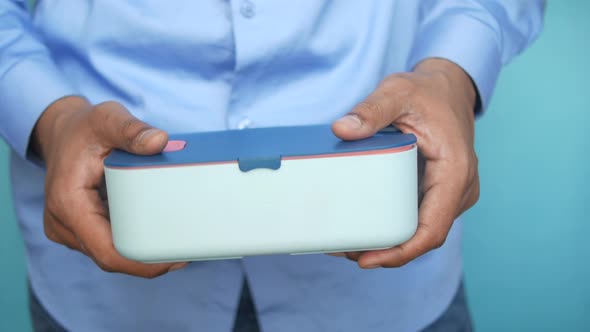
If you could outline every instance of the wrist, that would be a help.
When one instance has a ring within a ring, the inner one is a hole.
[[[472,79],[460,66],[448,60],[440,58],[429,58],[418,63],[414,69],[414,72],[430,74],[439,74],[445,77],[445,78],[456,92],[460,92],[473,108],[475,108],[478,99],[478,95],[476,87]]]
[[[62,132],[68,120],[79,114],[90,110],[92,106],[87,100],[79,96],[68,96],[59,99],[49,105],[41,115],[36,124],[32,133],[31,140],[31,148],[34,153],[43,160],[46,160],[47,153],[52,145],[55,135]]]

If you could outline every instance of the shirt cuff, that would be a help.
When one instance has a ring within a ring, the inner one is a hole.
[[[13,64],[0,80],[0,121],[4,122],[0,128],[0,134],[18,155],[24,159],[38,163],[35,157],[27,155],[32,132],[38,119],[46,108],[55,101],[65,96],[77,94],[77,90],[68,82],[64,78],[55,65],[45,54],[25,57],[21,60]]]
[[[494,32],[484,23],[474,17],[467,15],[453,15],[427,22],[421,29],[409,59],[409,68],[413,68],[421,61],[428,58],[444,58],[460,66],[471,78],[475,84],[480,100],[480,106],[475,113],[479,113],[487,108],[502,66],[500,50]]]

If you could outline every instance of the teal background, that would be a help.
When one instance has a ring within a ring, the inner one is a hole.
[[[466,214],[465,255],[465,272],[468,293],[477,331],[590,331],[590,246],[587,238],[590,233],[590,134],[587,129],[590,124],[590,104],[588,78],[590,70],[590,1],[575,1],[554,1],[549,4],[544,32],[534,46],[505,69],[487,114],[477,124],[477,149],[479,154],[482,192],[479,204]],[[0,331],[30,331],[25,296],[25,270],[22,241],[18,232],[10,199],[7,165],[8,148],[0,142],[0,261],[2,265],[0,277]]]

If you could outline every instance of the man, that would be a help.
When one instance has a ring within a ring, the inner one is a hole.
[[[12,184],[17,215],[26,244],[33,322],[37,331],[255,331],[257,323],[264,331],[366,331],[471,330],[461,284],[461,220],[454,220],[477,201],[479,192],[477,160],[473,145],[474,117],[488,105],[500,67],[529,45],[541,29],[544,1],[273,1],[251,0],[161,1],[40,1],[28,15],[26,1],[0,0],[0,133],[13,149],[11,160]],[[335,134],[346,140],[362,139],[391,124],[418,137],[418,145],[426,161],[418,231],[407,243],[390,249],[346,254],[346,258],[323,255],[253,257],[237,260],[167,264],[143,264],[125,259],[113,248],[107,210],[100,198],[104,157],[115,147],[139,154],[155,154],[162,150],[170,133],[309,124],[332,123]]]

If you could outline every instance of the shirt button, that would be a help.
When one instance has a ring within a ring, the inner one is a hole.
[[[247,118],[245,118],[240,121],[239,121],[237,125],[237,129],[241,130],[247,128],[251,125],[251,120]]]
[[[255,5],[249,0],[243,0],[241,6],[240,11],[242,15],[246,18],[252,18],[255,14]]]

